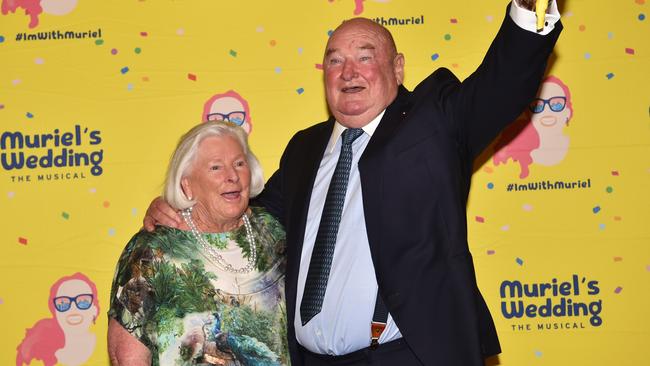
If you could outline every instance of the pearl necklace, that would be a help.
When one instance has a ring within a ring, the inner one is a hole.
[[[246,232],[246,236],[250,250],[250,254],[247,265],[241,268],[235,268],[223,258],[217,249],[209,243],[205,239],[191,218],[192,207],[191,207],[181,211],[182,216],[190,229],[194,237],[203,248],[210,259],[222,269],[231,273],[242,274],[249,273],[255,269],[256,259],[257,257],[255,240],[252,233],[252,228],[248,216],[244,213],[242,216]]]

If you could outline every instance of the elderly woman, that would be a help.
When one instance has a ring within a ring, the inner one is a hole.
[[[119,259],[111,292],[108,339],[109,355],[113,365],[279,365],[289,363],[286,336],[286,312],[284,305],[285,234],[279,223],[261,208],[249,207],[249,199],[263,190],[263,177],[259,163],[247,145],[247,136],[243,129],[227,122],[205,122],[193,128],[181,138],[169,164],[163,195],[164,200],[182,213],[184,224],[178,229],[160,226],[152,233],[141,231],[130,240]]]

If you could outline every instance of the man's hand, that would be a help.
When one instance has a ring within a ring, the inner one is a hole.
[[[156,225],[162,225],[175,228],[178,228],[181,222],[181,218],[176,210],[175,210],[165,201],[160,197],[156,197],[151,203],[143,220],[144,229],[150,232],[154,230]]]

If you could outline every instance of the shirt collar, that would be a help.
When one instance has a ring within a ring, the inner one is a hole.
[[[347,128],[341,124],[337,121],[335,121],[334,127],[329,141],[326,150],[329,154],[333,151],[339,138],[342,134]],[[362,128],[365,133],[371,137],[374,133],[378,126],[386,110],[385,108],[378,116],[374,118],[371,122],[364,126]]]

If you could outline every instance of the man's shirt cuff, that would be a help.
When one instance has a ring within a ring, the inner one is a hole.
[[[541,35],[545,35],[549,33],[553,30],[556,23],[560,18],[560,15],[555,0],[552,1],[547,10],[545,17],[545,27],[539,32],[537,32],[537,22],[536,13],[523,8],[518,5],[516,0],[512,0],[512,4],[510,7],[510,17],[519,27],[528,31],[537,33]]]

